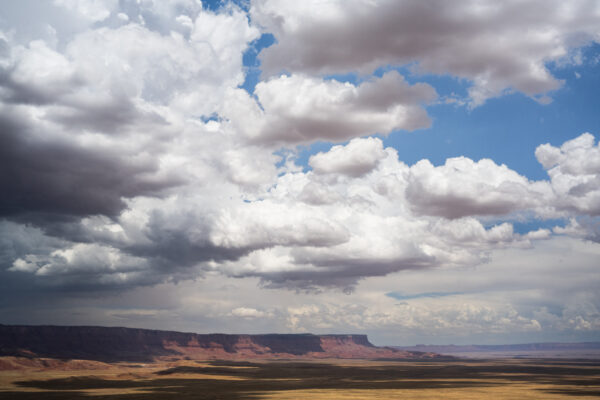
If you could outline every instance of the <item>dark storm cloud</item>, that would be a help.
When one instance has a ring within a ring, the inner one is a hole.
[[[333,259],[310,259],[298,257],[295,262],[302,263],[311,262],[315,267],[310,269],[290,271],[282,271],[263,273],[255,275],[251,274],[249,276],[259,276],[263,286],[271,288],[283,288],[300,290],[315,291],[325,287],[342,288],[347,292],[352,292],[359,281],[367,277],[385,276],[398,271],[428,268],[436,263],[433,257],[421,256],[423,257],[406,258],[394,260],[384,260],[373,258],[354,259],[341,257]]]
[[[6,267],[10,266],[15,259],[29,253],[48,253],[65,244],[65,241],[58,238],[48,236],[43,233],[41,229],[32,227],[17,223],[0,220],[0,270],[4,270]]]
[[[119,134],[123,134],[124,129],[133,125],[154,124],[158,126],[167,124],[162,117],[154,113],[148,112],[142,112],[136,108],[135,104],[127,97],[118,95],[103,102],[95,100],[83,103],[77,99],[63,109],[55,111],[47,118],[64,126],[68,129],[76,131],[85,130],[96,132],[101,132],[112,135]]]
[[[190,213],[181,212],[174,214],[167,214],[159,210],[154,210],[151,214],[148,222],[145,227],[145,234],[150,243],[138,243],[122,246],[123,250],[135,256],[150,259],[155,267],[166,272],[174,272],[183,268],[188,268],[196,264],[207,261],[215,261],[236,260],[258,247],[247,246],[227,248],[212,244],[209,238],[213,223],[207,216]]]
[[[10,69],[0,69],[0,87],[3,91],[2,95],[3,99],[6,103],[20,104],[43,105],[54,103],[59,95],[66,94],[69,90],[69,86],[61,86],[49,84],[48,86],[42,87],[37,86],[16,81],[12,78]],[[82,84],[76,78],[69,82],[73,85],[77,85]],[[0,44],[7,42],[0,40]]]
[[[192,213],[178,212],[169,215],[157,209],[151,213],[150,220],[143,224],[143,237],[135,238],[96,230],[95,226],[82,223],[74,218],[67,221],[49,221],[45,218],[42,229],[21,224],[22,220],[17,218],[17,222],[0,221],[0,268],[6,276],[6,281],[20,285],[27,281],[26,287],[37,288],[44,293],[53,293],[59,289],[74,295],[86,293],[122,292],[135,287],[153,285],[166,282],[177,282],[201,277],[208,267],[202,263],[211,262],[235,261],[256,248],[251,246],[229,248],[212,244],[209,238],[211,228],[210,221],[203,216]]]
[[[45,139],[44,132],[31,132],[40,128],[26,123],[21,116],[2,111],[0,115],[0,190],[3,194],[0,200],[0,216],[5,217],[41,216],[46,215],[80,217],[99,214],[110,216],[117,216],[126,206],[123,199],[141,195],[158,195],[162,190],[181,182],[151,177],[152,173],[157,171],[157,163],[151,160],[135,161],[120,158],[115,154],[107,154],[78,146],[65,140]]]

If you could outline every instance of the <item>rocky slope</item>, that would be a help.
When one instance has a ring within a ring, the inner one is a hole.
[[[63,359],[93,360],[106,362],[125,361],[147,361],[190,358],[194,359],[303,358],[386,358],[395,359],[434,358],[438,356],[434,353],[407,351],[384,347],[373,346],[365,335],[268,334],[252,335],[204,334],[112,327],[66,326],[16,326],[0,325],[0,356],[41,357]]]

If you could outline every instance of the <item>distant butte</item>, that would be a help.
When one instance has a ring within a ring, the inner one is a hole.
[[[316,359],[334,358],[347,359],[434,359],[443,357],[435,353],[429,352],[400,350],[388,347],[377,347],[371,344],[366,335],[264,334],[251,335],[241,334],[202,334],[116,327],[74,326],[24,326],[0,325],[0,356],[89,360],[107,362],[129,361],[138,362],[145,362],[186,359],[197,360],[226,359]]]

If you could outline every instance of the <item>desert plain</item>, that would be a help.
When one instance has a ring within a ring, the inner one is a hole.
[[[576,399],[600,397],[600,360],[587,359],[510,359],[396,360],[350,360],[332,359],[310,360],[189,360],[159,361],[151,363],[109,363],[79,360],[31,359],[20,357],[1,357],[0,399],[13,400],[38,399],[233,399],[478,399]]]

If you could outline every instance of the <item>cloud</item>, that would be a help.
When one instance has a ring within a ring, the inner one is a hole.
[[[48,257],[40,257],[31,255],[15,260],[9,271],[22,272],[28,272],[42,277],[47,276],[51,278],[49,282],[65,285],[72,281],[79,285],[86,281],[93,287],[99,285],[118,286],[132,280],[137,280],[141,274],[148,280],[149,275],[144,273],[148,270],[147,260],[138,257],[134,257],[121,253],[117,250],[112,248],[95,244],[77,244],[71,247],[53,251]]]
[[[529,331],[537,332],[541,330],[541,326],[538,321],[522,316],[510,306],[499,307],[485,304],[462,303],[450,302],[445,298],[444,303],[430,304],[412,304],[402,303],[382,312],[358,306],[350,307],[338,307],[334,305],[306,307],[300,312],[296,309],[290,309],[289,326],[297,330],[321,329],[340,325],[357,329],[364,329],[370,326],[375,327],[397,327],[397,329],[420,332],[429,336],[452,330],[456,336],[465,336],[469,334],[487,333],[494,334],[510,332]]]
[[[435,167],[427,160],[421,160],[410,168],[406,195],[414,211],[420,214],[440,216],[451,219],[477,215],[484,216],[500,216],[529,210],[543,218],[553,216],[564,216],[566,211],[584,215],[597,216],[600,210],[600,148],[596,145],[594,135],[586,133],[564,143],[560,148],[547,144],[539,145],[535,152],[536,157],[549,174],[551,180],[532,182],[504,165],[497,165],[492,160],[484,159],[477,162],[464,157],[447,159],[444,165]]]
[[[310,157],[309,164],[313,169],[316,174],[326,174],[345,175],[355,177],[367,174],[376,167],[380,160],[386,156],[381,140],[374,138],[366,138],[364,139],[354,139],[345,146],[333,146],[328,152],[316,154]]]
[[[82,83],[74,74],[74,68],[65,56],[53,50],[46,42],[39,40],[33,41],[26,47],[11,48],[11,43],[6,38],[0,39],[8,49],[4,55],[0,82],[3,88],[2,97],[10,102],[18,103],[45,104],[53,101],[58,96],[67,93],[71,87],[78,86]],[[41,71],[39,67],[41,62],[47,66]]]
[[[114,0],[105,1],[95,0],[86,0],[82,1],[76,0],[54,0],[54,4],[76,12],[83,17],[93,22],[101,21],[107,18],[116,7],[118,1]]]
[[[403,270],[430,268],[438,266],[456,266],[475,265],[486,261],[493,249],[508,247],[530,247],[532,241],[548,239],[551,231],[537,230],[522,234],[515,233],[510,222],[486,227],[474,217],[481,213],[481,207],[466,205],[463,215],[448,220],[446,214],[424,218],[414,213],[415,198],[410,196],[410,187],[422,177],[410,175],[413,168],[401,163],[393,149],[382,149],[380,139],[356,139],[344,146],[335,146],[328,152],[317,155],[324,165],[331,160],[333,167],[325,173],[317,168],[310,172],[283,174],[261,200],[244,204],[236,214],[227,214],[227,219],[219,219],[218,243],[228,246],[243,245],[252,250],[238,260],[226,262],[216,268],[226,274],[239,277],[258,276],[266,286],[311,289],[331,286],[351,289],[359,279],[369,276],[380,276]],[[511,170],[489,162],[492,173],[500,172],[497,182],[502,183],[506,176],[516,179],[519,184],[497,190],[493,177],[475,175],[478,184],[484,182],[492,184],[470,194],[462,180],[452,177],[440,178],[440,182],[462,191],[464,199],[481,198],[484,190],[491,203],[510,195],[517,199],[510,210],[503,209],[498,212],[525,211],[539,203],[520,199],[523,190],[532,190],[531,199],[536,199],[531,183]],[[355,173],[356,163],[345,162],[357,155],[371,160],[370,150],[379,157],[366,173]],[[469,167],[475,164],[472,160],[464,160]]]
[[[185,122],[191,112],[209,115],[216,111],[219,100],[213,96],[198,96],[203,92],[223,93],[222,86],[238,85],[242,80],[242,52],[259,31],[249,26],[245,14],[235,8],[221,14],[202,12],[196,16],[195,26],[187,40],[176,33],[164,35],[134,23],[115,27],[100,26],[66,37],[60,52],[54,44],[39,40],[20,45],[12,34],[1,36],[5,49],[0,66],[0,135],[2,158],[0,186],[4,195],[0,204],[1,215],[36,223],[95,215],[116,216],[127,207],[126,200],[139,196],[164,196],[167,189],[179,186],[196,176],[201,168],[200,163],[185,168],[186,173],[182,174],[185,155],[175,148],[183,143],[187,150],[205,145],[196,140],[191,144],[183,138],[182,132],[193,130],[194,124]],[[80,5],[93,9],[101,3],[87,2]],[[176,131],[180,138],[172,140]]]
[[[129,9],[130,4],[119,4],[130,16],[141,10],[149,21],[148,25],[115,23],[109,18],[91,26],[70,26],[81,30],[60,36],[60,43],[40,40],[22,43],[18,35],[0,35],[3,44],[0,65],[0,189],[4,194],[0,203],[0,216],[26,226],[32,225],[41,231],[29,230],[16,248],[11,240],[2,244],[2,268],[11,268],[13,275],[31,274],[36,283],[87,290],[91,287],[107,290],[195,277],[202,273],[193,267],[209,260],[234,259],[250,250],[215,246],[210,243],[208,224],[221,196],[239,196],[238,184],[252,187],[262,184],[271,176],[254,173],[244,160],[253,159],[256,171],[271,168],[276,177],[276,157],[268,153],[250,158],[252,147],[234,150],[233,139],[222,140],[223,129],[214,121],[204,122],[202,117],[218,111],[225,89],[243,82],[242,53],[259,32],[239,9],[231,7],[218,14],[204,11],[179,2],[179,11],[193,16],[194,26],[186,35],[153,30],[152,9]],[[221,172],[221,154],[233,152],[241,160],[237,165],[227,159],[229,175]],[[194,209],[205,203],[204,214]],[[43,237],[45,246],[39,246],[39,236]],[[214,183],[215,192],[205,191]],[[133,264],[140,267],[134,271],[129,269]]]
[[[369,73],[379,67],[391,65],[412,65],[417,72],[450,75],[469,80],[472,84],[469,91],[471,105],[478,106],[488,99],[515,90],[542,101],[548,100],[543,95],[562,86],[562,82],[553,76],[545,64],[568,57],[574,49],[600,39],[597,21],[599,12],[593,3],[586,2],[530,1],[525,3],[512,1],[503,3],[466,1],[458,4],[441,1],[426,2],[385,0],[381,1],[368,1],[364,0],[290,3],[278,0],[263,0],[252,2],[251,18],[275,36],[278,43],[260,53],[263,69],[269,76],[284,70],[294,73],[325,74],[352,72]],[[542,15],[538,14],[540,9],[548,10]]]
[[[430,120],[422,104],[433,102],[438,95],[430,85],[421,83],[410,85],[396,72],[390,72],[381,77],[363,82],[357,85],[331,80],[323,80],[302,75],[296,75],[275,77],[257,84],[254,92],[262,109],[244,99],[232,100],[224,113],[227,117],[238,120],[238,128],[248,136],[251,141],[259,143],[274,143],[289,144],[308,143],[320,140],[339,142],[356,137],[378,133],[386,135],[395,130],[412,130],[429,127]],[[244,96],[244,93],[238,92],[237,96]]]
[[[233,210],[222,210],[215,221],[210,241],[219,246],[230,247],[263,248],[277,246],[334,246],[348,241],[348,234],[345,228],[336,221],[327,218],[320,212],[311,207],[300,205],[290,208],[287,204],[276,201],[263,200],[246,204]]]
[[[420,214],[441,216],[452,219],[477,215],[505,215],[521,210],[529,209],[550,204],[552,196],[552,190],[547,182],[532,182],[504,165],[499,165],[488,159],[483,159],[477,162],[464,157],[446,159],[444,166],[435,167],[427,160],[422,160],[411,167],[406,192],[407,197],[413,210]]]
[[[228,87],[243,83],[242,54],[249,42],[257,38],[259,30],[250,26],[244,14],[238,10],[233,10],[229,13],[217,14],[202,11],[196,18],[189,39],[176,32],[163,35],[138,24],[131,23],[112,29],[104,26],[80,32],[65,42],[64,54],[59,52],[48,42],[36,40],[24,45],[5,41],[11,50],[1,65],[1,83],[5,90],[4,96],[10,101],[31,104],[53,104],[77,111],[79,103],[89,104],[91,95],[108,102],[124,97],[140,109],[149,104],[162,105],[168,104],[175,109],[191,110],[208,115],[216,111],[218,102],[199,95],[198,91],[216,91],[224,84]],[[42,62],[46,68],[38,68]]]
[[[576,138],[568,141],[559,147],[555,147],[549,144],[540,145],[535,152],[536,157],[546,170],[549,176],[552,188],[557,197],[557,207],[579,213],[595,216],[600,215],[600,144],[596,145],[594,136],[589,133],[585,133]]]
[[[407,345],[420,343],[491,344],[510,341],[529,342],[539,341],[540,330],[559,341],[573,340],[590,341],[597,335],[598,313],[598,285],[597,262],[600,245],[564,236],[556,236],[531,248],[507,248],[493,251],[489,262],[475,267],[439,268],[435,270],[414,269],[361,281],[351,296],[330,290],[306,293],[302,291],[291,293],[284,288],[257,291],[258,278],[234,279],[218,273],[211,273],[200,279],[133,288],[113,296],[82,296],[65,290],[49,292],[47,287],[38,287],[25,298],[11,295],[15,288],[6,288],[7,282],[20,274],[4,273],[0,282],[4,294],[0,317],[5,321],[20,321],[24,323],[33,318],[42,323],[57,323],[141,326],[199,332],[234,332],[253,333],[276,332],[301,332],[324,333],[342,332],[367,333],[372,342],[379,345]],[[459,292],[451,296],[439,297],[423,297],[399,300],[385,295],[391,292],[407,294]],[[266,317],[234,316],[233,311],[240,308],[267,313]],[[139,318],[144,315],[157,317],[141,325]],[[32,301],[35,307],[24,306]]]
[[[98,214],[117,216],[126,206],[123,198],[144,195],[155,196],[165,189],[181,183],[180,179],[157,175],[158,164],[149,157],[140,156],[127,159],[118,157],[118,153],[106,154],[96,151],[89,146],[78,144],[50,131],[43,131],[43,124],[28,123],[28,115],[19,109],[7,107],[0,109],[0,185],[4,194],[0,202],[0,215],[7,217],[29,218],[33,222],[45,215],[67,218]]]
[[[459,104],[479,105],[487,99],[518,90],[542,103],[563,83],[550,73],[550,67],[583,62],[577,50],[598,38],[598,9],[588,9],[590,3],[502,2],[427,2],[357,1],[300,2],[254,1],[249,12],[228,2],[211,12],[198,1],[40,2],[0,2],[0,111],[0,320],[19,323],[97,324],[215,332],[365,332],[383,344],[446,338],[489,341],[518,337],[535,338],[541,331],[570,340],[595,338],[598,328],[599,154],[596,138],[589,132],[564,143],[541,144],[534,154],[549,176],[537,182],[492,159],[451,158],[435,165],[428,159],[407,166],[385,136],[426,128],[440,115],[435,73],[469,86],[469,100],[450,95]],[[261,34],[273,32],[276,44],[261,50]],[[258,69],[264,73],[250,94],[245,88],[252,87]],[[262,64],[247,68],[256,52]]]
[[[251,319],[258,318],[262,318],[272,316],[270,313],[252,308],[246,307],[239,307],[232,310],[230,314],[231,316]]]
[[[534,242],[551,238],[550,230],[540,229],[518,234],[510,222],[501,221],[486,227],[479,217],[496,218],[557,208],[549,181],[532,182],[506,167],[487,160],[476,162],[465,158],[449,159],[444,166],[434,167],[425,160],[410,167],[398,160],[395,150],[384,147],[378,138],[354,139],[344,146],[335,146],[311,159],[312,171],[291,170],[280,174],[271,185],[257,190],[258,196],[242,196],[244,185],[227,179],[210,181],[210,192],[187,182],[162,197],[136,196],[127,201],[127,208],[111,220],[91,217],[54,229],[67,241],[41,253],[20,252],[12,265],[13,271],[47,277],[56,276],[55,281],[71,285],[79,279],[100,284],[121,278],[120,284],[132,286],[189,279],[215,272],[234,277],[258,277],[265,287],[307,290],[335,287],[350,291],[364,278],[387,275],[400,271],[446,267],[473,266],[488,262],[493,251],[504,248],[529,248]],[[78,242],[95,243],[97,253],[107,255],[89,263],[68,263],[64,254],[89,254]],[[113,269],[107,259],[117,260],[119,265],[141,265],[136,271]],[[216,169],[206,173],[227,178],[227,171]],[[174,148],[184,154],[195,151],[184,146]],[[204,174],[201,169],[189,176],[195,181]],[[555,233],[568,234],[572,231],[554,229]]]
[[[396,292],[390,292],[385,295],[392,298],[398,300],[407,300],[423,298],[438,298],[442,297],[459,295],[462,293],[456,292],[434,292],[420,293],[409,295],[404,294]]]
[[[405,271],[482,265],[500,248],[528,248],[557,234],[594,238],[593,230],[582,235],[583,216],[596,216],[597,149],[593,136],[586,134],[558,148],[543,144],[535,154],[550,174],[550,180],[533,182],[507,167],[486,159],[451,158],[437,168],[425,159],[409,167],[379,138],[363,136],[427,127],[430,122],[424,107],[438,96],[427,83],[410,84],[395,70],[378,77],[359,77],[357,84],[311,76],[311,70],[271,77],[257,84],[253,96],[239,87],[245,80],[243,54],[260,33],[255,20],[233,5],[213,13],[194,2],[185,1],[164,5],[158,2],[121,2],[107,13],[98,12],[94,23],[74,24],[70,33],[57,30],[56,37],[27,41],[17,35],[3,34],[0,75],[0,215],[3,219],[0,259],[4,272],[18,280],[28,276],[35,286],[85,291],[121,289],[194,279],[214,274],[240,278],[255,278],[265,287],[315,291],[330,287],[351,291],[361,280]],[[521,233],[513,228],[512,219],[572,217],[579,225]],[[307,171],[294,163],[298,145],[324,140],[342,143],[310,157]],[[330,2],[329,18],[347,17],[346,12]],[[380,18],[368,6],[365,18]],[[406,3],[398,7],[424,7]],[[255,10],[268,4],[256,3]]]

